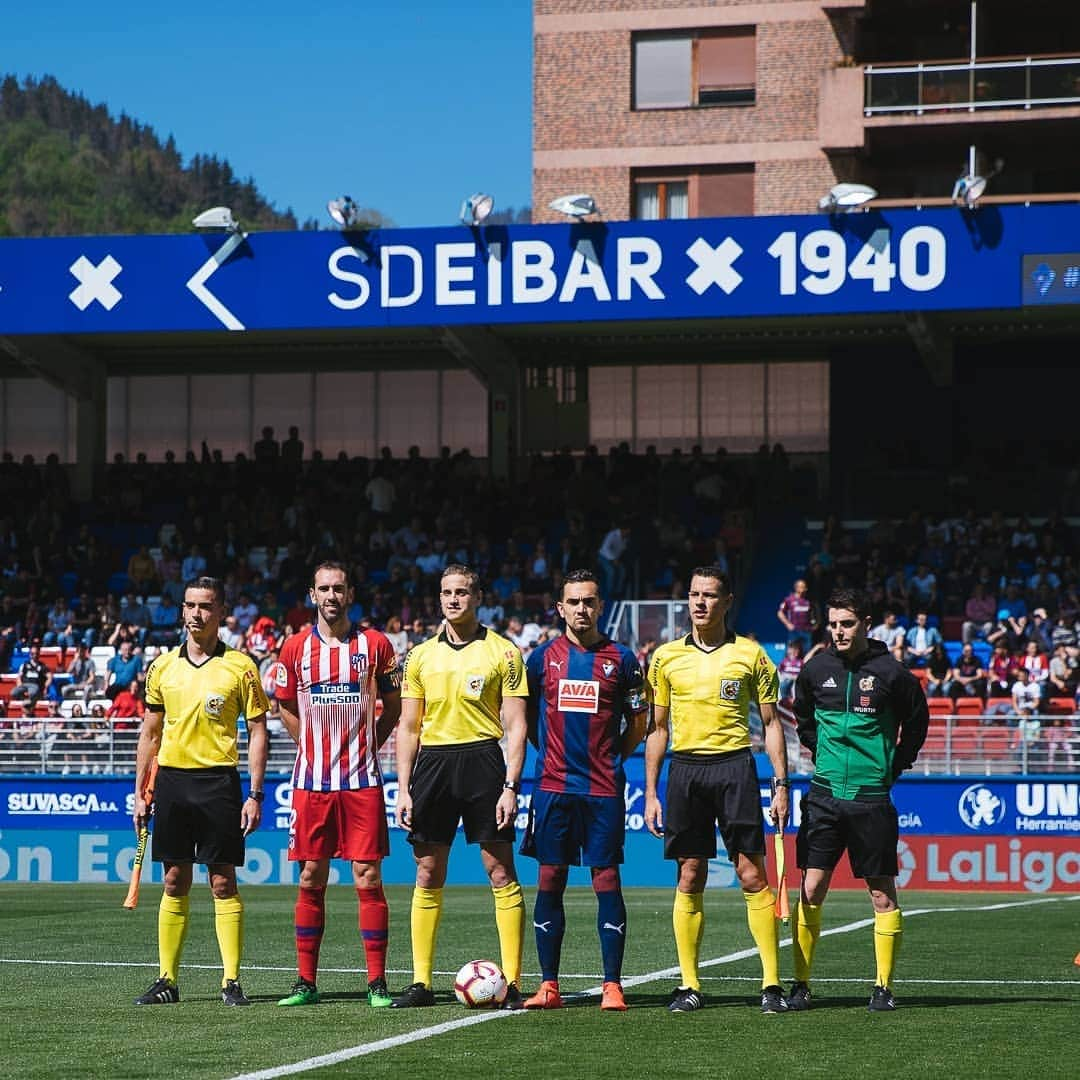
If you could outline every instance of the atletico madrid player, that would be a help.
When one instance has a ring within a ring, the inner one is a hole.
[[[644,738],[647,722],[647,705],[643,673],[632,651],[604,637],[597,625],[603,608],[597,576],[589,570],[574,570],[565,576],[557,608],[566,625],[566,633],[534,650],[527,660],[529,736],[539,751],[539,772],[532,799],[528,828],[520,850],[541,863],[533,920],[543,981],[538,991],[524,1003],[527,1009],[561,1008],[558,975],[565,924],[563,899],[570,865],[589,865],[598,905],[597,923],[604,971],[601,1009],[619,1011],[626,1008],[620,981],[628,920],[620,882],[625,830],[624,761]]]
[[[292,820],[289,837],[289,859],[302,863],[294,917],[299,977],[291,993],[277,1004],[284,1006],[316,1004],[319,999],[316,976],[325,918],[325,896],[331,857],[351,860],[368,977],[368,1001],[374,1008],[391,1005],[385,979],[388,914],[379,865],[389,848],[382,779],[376,752],[392,731],[400,716],[400,675],[393,646],[382,632],[352,626],[346,613],[354,595],[343,564],[325,561],[315,571],[310,596],[318,611],[315,625],[285,640],[275,672],[275,692],[285,727],[299,746],[292,776]],[[381,716],[376,724],[375,707],[377,696],[383,700]]]

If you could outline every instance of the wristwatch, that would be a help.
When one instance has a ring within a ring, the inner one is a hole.
[[[775,786],[779,787],[790,788],[790,779],[786,777],[781,778],[774,778],[774,782]]]
[[[251,790],[249,793],[248,798],[262,804],[265,798],[265,794],[264,791]]]
[[[520,793],[520,782],[513,782],[506,780],[503,784],[503,789],[512,791],[516,794]]]

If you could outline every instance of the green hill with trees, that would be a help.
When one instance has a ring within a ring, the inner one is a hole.
[[[195,155],[186,167],[171,136],[164,141],[149,127],[122,113],[114,118],[104,105],[91,105],[83,95],[67,91],[52,77],[19,81],[9,74],[0,81],[0,236],[39,236],[188,232],[194,215],[212,205],[228,205],[247,230],[295,229],[300,227],[291,209],[279,213],[258,191],[253,179],[240,180],[227,162],[212,155]],[[315,221],[306,221],[302,227],[316,228]]]

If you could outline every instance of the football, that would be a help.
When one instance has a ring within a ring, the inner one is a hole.
[[[507,980],[498,965],[490,961],[482,960],[474,960],[464,965],[456,975],[454,987],[455,995],[462,1004],[469,1008],[497,1007],[505,1000],[508,988]]]

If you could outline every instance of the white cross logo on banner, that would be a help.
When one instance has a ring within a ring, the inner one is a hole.
[[[743,252],[741,246],[729,236],[715,248],[699,236],[686,252],[695,263],[697,267],[686,279],[688,285],[700,296],[712,285],[717,285],[729,296],[744,278],[731,266]]]
[[[122,266],[109,254],[96,267],[85,255],[81,255],[69,269],[80,283],[68,296],[71,301],[80,311],[84,311],[96,300],[109,312],[122,298],[122,293],[111,283],[122,270]]]

